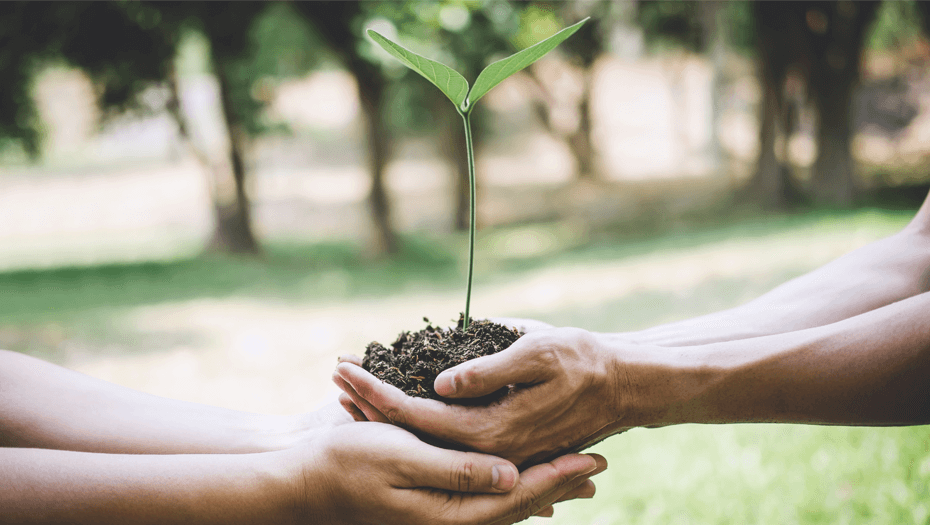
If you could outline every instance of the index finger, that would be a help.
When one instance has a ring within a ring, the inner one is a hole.
[[[368,402],[392,423],[402,427],[419,430],[443,440],[473,446],[474,435],[479,426],[474,415],[481,407],[466,407],[459,405],[450,405],[436,400],[411,397],[392,385],[382,382],[362,368],[349,363],[339,363],[335,372],[352,387],[354,393]]]
[[[527,518],[552,504],[584,483],[585,479],[606,469],[606,460],[600,455],[583,455],[571,454],[556,459],[551,462],[535,466],[522,472],[516,485],[512,490],[504,494],[484,494],[460,495],[459,505],[450,508],[449,513],[460,513],[459,520],[468,523],[513,523]],[[436,502],[422,501],[424,505]]]

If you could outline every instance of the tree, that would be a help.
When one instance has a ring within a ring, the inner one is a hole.
[[[390,156],[391,134],[385,121],[387,82],[378,65],[364,58],[358,51],[358,40],[362,34],[361,19],[364,2],[298,2],[293,5],[297,11],[312,23],[332,52],[336,55],[355,78],[366,127],[366,135],[369,152],[368,161],[372,184],[368,199],[377,234],[376,243],[372,250],[375,254],[394,253],[398,248],[398,242],[392,226],[391,211],[385,181],[385,169]]]
[[[579,178],[596,178],[596,153],[592,142],[591,93],[593,85],[593,64],[606,51],[611,21],[626,16],[625,10],[634,4],[604,0],[575,0],[559,3],[559,14],[564,21],[572,21],[587,17],[591,19],[573,37],[565,42],[563,51],[580,72],[581,91],[577,103],[578,123],[569,130],[556,129],[552,117],[552,105],[546,101],[553,98],[547,87],[548,83],[541,80],[532,67],[528,71],[536,86],[544,95],[543,99],[535,102],[536,112],[551,133],[563,139],[575,160]],[[555,17],[552,2],[540,2],[523,9],[524,23],[532,25],[541,17]],[[538,39],[538,35],[532,35],[533,40]],[[555,27],[561,24],[553,23]]]
[[[133,106],[136,96],[146,87],[165,78],[175,44],[170,35],[150,31],[159,21],[156,13],[133,4],[125,6],[112,2],[78,3],[8,2],[0,5],[0,139],[19,141],[35,158],[39,150],[36,112],[29,90],[32,76],[43,63],[54,60],[63,60],[86,71],[98,88],[99,104],[111,114]]]
[[[192,2],[180,4],[157,4],[174,23],[175,32],[180,33],[187,25],[199,28],[210,43],[210,57],[219,88],[221,107],[229,139],[228,161],[217,164],[209,158],[205,167],[211,174],[214,190],[213,204],[217,223],[210,244],[210,249],[239,254],[255,254],[259,252],[259,245],[252,229],[251,207],[246,188],[248,174],[245,157],[250,136],[255,130],[254,122],[260,106],[249,94],[254,77],[238,74],[242,63],[246,58],[250,42],[250,27],[267,6],[261,3],[244,2],[226,3]],[[183,115],[174,112],[180,128],[184,130]],[[230,174],[232,182],[231,192],[226,190],[224,182],[228,180]]]
[[[855,165],[850,150],[854,130],[852,121],[853,97],[860,78],[860,62],[867,29],[877,10],[878,2],[808,1],[782,3],[754,2],[758,34],[758,48],[763,96],[760,137],[761,151],[756,173],[750,186],[763,203],[772,206],[785,206],[797,202],[799,194],[792,181],[789,167],[776,160],[774,149],[775,137],[779,134],[786,138],[791,129],[791,107],[785,91],[785,83],[789,70],[794,69],[803,77],[811,101],[818,117],[816,137],[817,155],[812,170],[810,193],[816,203],[845,206],[852,203],[856,195]]]
[[[790,70],[804,54],[804,16],[807,6],[800,2],[752,2],[756,25],[756,42],[758,75],[762,89],[762,100],[759,119],[760,127],[759,143],[760,149],[756,170],[747,187],[747,193],[768,209],[781,209],[791,207],[800,201],[801,193],[795,182],[783,150],[780,160],[775,150],[778,137],[785,145],[792,128],[792,103],[786,95],[786,83]]]
[[[816,202],[843,206],[852,204],[856,195],[855,167],[850,150],[854,131],[852,119],[853,97],[860,78],[860,62],[867,29],[879,5],[878,1],[864,1],[858,2],[839,1],[835,2],[810,2],[805,15],[808,31],[806,40],[810,48],[809,88],[819,119],[817,130],[817,156],[813,166],[812,193]]]
[[[214,44],[211,48],[222,96],[222,104],[232,143],[229,159],[234,187],[231,199],[214,198],[217,222],[211,247],[235,253],[257,253],[258,245],[252,230],[245,185],[246,171],[243,156],[242,114],[255,111],[244,106],[232,92],[243,89],[243,82],[236,83],[230,74],[231,65],[244,51],[248,26],[264,6],[250,3],[220,4],[185,3],[169,4],[101,2],[85,3],[4,3],[0,26],[3,43],[0,53],[0,72],[4,72],[4,81],[0,83],[0,136],[20,140],[33,155],[38,153],[35,111],[27,90],[31,76],[43,61],[59,59],[84,70],[100,89],[99,104],[111,114],[137,107],[137,95],[152,85],[166,84],[172,87],[168,108],[185,136],[187,127],[179,108],[173,62],[182,32],[193,20],[201,23],[204,31]],[[212,164],[205,167],[214,172],[220,168]]]

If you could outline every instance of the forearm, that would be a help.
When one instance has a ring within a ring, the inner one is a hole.
[[[204,455],[120,455],[34,449],[0,448],[0,523],[63,523],[82,524],[135,523],[241,524],[290,523],[295,519],[293,500],[298,491],[288,480],[293,478],[272,454]]]
[[[272,416],[248,413],[163,398],[109,383],[17,353],[0,350],[0,447],[45,448],[92,452],[148,454],[215,453],[240,453],[276,450],[290,446],[312,434],[319,422],[312,416]]]
[[[736,308],[641,331],[615,335],[621,339],[641,344],[665,346],[687,346],[791,332],[834,323],[927,291],[930,287],[930,234],[920,227],[916,221],[899,233],[856,250],[814,271],[792,280],[753,301]]]
[[[679,349],[650,364],[640,353],[630,361],[652,381],[628,381],[630,395],[640,419],[635,424],[660,425],[690,422],[698,423],[770,422],[860,425],[898,425],[930,423],[930,293],[926,293],[826,326],[779,335]]]

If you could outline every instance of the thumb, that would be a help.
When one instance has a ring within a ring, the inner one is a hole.
[[[519,339],[508,348],[496,354],[477,358],[448,369],[439,374],[434,382],[434,388],[439,395],[451,398],[461,398],[478,397],[490,394],[508,385],[542,382],[551,376],[551,368],[544,365],[551,353],[537,348],[533,345],[534,338],[530,333]]]
[[[509,461],[493,456],[479,453],[454,451],[427,445],[406,457],[406,461],[398,462],[410,488],[430,488],[467,493],[504,493],[510,491],[516,485],[519,478],[518,468]]]

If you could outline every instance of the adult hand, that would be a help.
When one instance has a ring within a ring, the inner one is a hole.
[[[469,406],[407,396],[401,390],[380,381],[348,359],[338,364],[333,380],[345,393],[340,402],[356,419],[392,423],[476,450],[506,458],[518,465],[537,463],[567,451],[578,451],[626,428],[620,420],[627,410],[622,407],[626,396],[618,383],[623,375],[612,354],[604,349],[592,333],[574,328],[535,328],[502,352],[472,360],[445,371],[433,383],[438,394],[452,399],[480,397],[512,384],[514,389],[500,400],[485,406]]]
[[[299,497],[305,504],[304,518],[315,523],[346,524],[471,524],[511,524],[534,515],[552,516],[551,504],[569,499],[593,497],[594,485],[588,478],[604,470],[607,462],[600,455],[569,455],[518,473],[516,467],[506,460],[478,453],[447,450],[424,443],[408,432],[395,426],[376,423],[355,423],[336,427],[304,448],[291,451],[290,463],[306,465],[299,474],[305,495]],[[310,454],[311,461],[306,461],[306,454]]]

